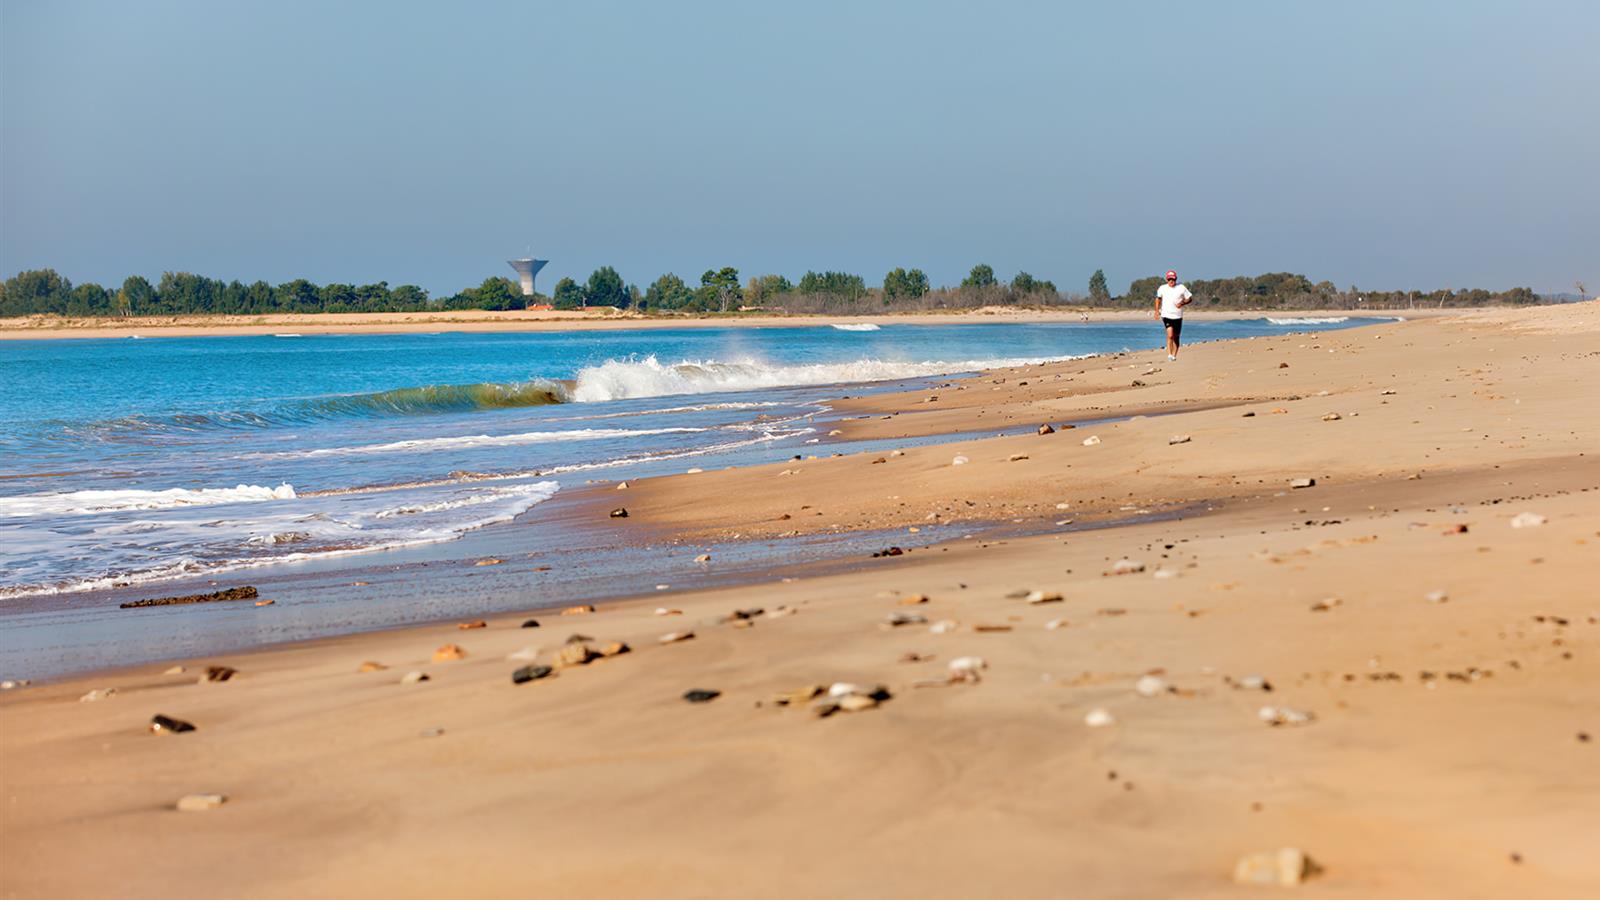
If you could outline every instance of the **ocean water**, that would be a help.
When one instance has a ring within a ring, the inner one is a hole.
[[[584,560],[585,539],[556,520],[560,492],[586,482],[780,460],[801,453],[878,448],[826,445],[830,399],[973,370],[1156,346],[1162,338],[1151,322],[697,328],[565,333],[268,336],[0,342],[0,659],[74,648],[54,612],[72,610],[77,626],[92,627],[95,596],[205,589],[208,580],[248,571],[251,580],[322,571],[403,550],[442,560],[453,542],[517,523],[519,540],[632,589],[649,589],[648,575]],[[1191,323],[1184,334],[1191,342],[1356,326],[1367,319],[1297,321],[1265,319]],[[313,626],[277,638],[350,630],[356,619],[326,612]],[[568,599],[596,589],[579,578],[558,593]]]

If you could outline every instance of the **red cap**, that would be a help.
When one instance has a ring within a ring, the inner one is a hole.
[[[1176,279],[1177,276],[1175,270],[1168,270],[1165,275],[1166,278],[1172,279]]]

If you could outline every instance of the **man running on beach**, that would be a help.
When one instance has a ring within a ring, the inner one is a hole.
[[[1179,351],[1183,312],[1182,308],[1191,302],[1193,294],[1183,285],[1178,283],[1176,271],[1168,270],[1165,275],[1165,283],[1157,289],[1153,315],[1160,318],[1166,330],[1168,361],[1175,361]]]

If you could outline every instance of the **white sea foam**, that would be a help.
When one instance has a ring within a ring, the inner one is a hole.
[[[474,435],[406,440],[386,443],[244,455],[240,458],[262,459],[299,458],[401,452],[470,449],[475,448],[647,436],[674,433],[696,433],[706,429],[689,427],[674,427],[653,429],[580,429],[567,431],[529,432],[504,435]]]
[[[469,531],[510,520],[558,492],[556,481],[508,485],[447,485],[431,490],[375,491],[367,494],[299,498],[219,519],[212,515],[197,517],[179,509],[164,509],[147,521],[109,523],[86,534],[65,535],[45,528],[9,533],[20,559],[34,559],[63,550],[62,541],[81,545],[106,567],[96,574],[54,579],[48,571],[21,567],[11,574],[16,580],[0,587],[0,598],[72,593],[305,560],[387,550],[452,540]],[[137,533],[145,539],[129,544],[118,538]],[[166,547],[183,547],[182,556],[164,551]],[[149,541],[152,530],[159,541]]]
[[[879,325],[872,323],[831,323],[831,327],[838,330],[852,332],[868,332],[881,330]]]
[[[722,392],[798,386],[894,380],[985,369],[1037,364],[1071,357],[950,361],[894,362],[865,358],[851,362],[784,365],[767,363],[756,360],[726,361],[684,361],[674,364],[663,364],[653,355],[640,360],[612,360],[580,370],[570,395],[575,402],[593,402],[683,394]]]
[[[1316,324],[1336,324],[1350,321],[1348,316],[1335,316],[1333,317],[1266,317],[1267,322],[1274,325],[1285,326]]]
[[[49,515],[76,515],[126,511],[169,509],[183,507],[295,499],[296,495],[292,486],[283,484],[276,488],[242,484],[232,488],[223,488],[148,490],[89,490],[61,493],[30,494],[13,497],[0,498],[0,517],[10,518]]]

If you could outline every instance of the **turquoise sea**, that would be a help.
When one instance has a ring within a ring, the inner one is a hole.
[[[691,328],[565,333],[466,333],[55,340],[0,342],[0,667],[61,670],[51,659],[92,645],[115,661],[152,656],[118,646],[103,597],[158,596],[228,578],[231,583],[370,564],[406,550],[408,560],[448,558],[453,542],[515,524],[523,529],[558,519],[560,493],[591,479],[618,479],[791,458],[825,441],[831,397],[984,368],[1159,346],[1162,332],[1152,322]],[[609,588],[647,588],[651,574],[587,558],[566,525],[521,533],[521,546],[546,547],[576,570],[550,598],[606,594],[581,576],[607,577]],[[293,629],[270,629],[232,646],[472,612],[435,599],[358,614],[332,601]],[[1367,325],[1372,319],[1262,320],[1190,322],[1186,342]],[[526,602],[489,590],[475,596],[478,609]],[[865,448],[830,443],[828,452]]]

